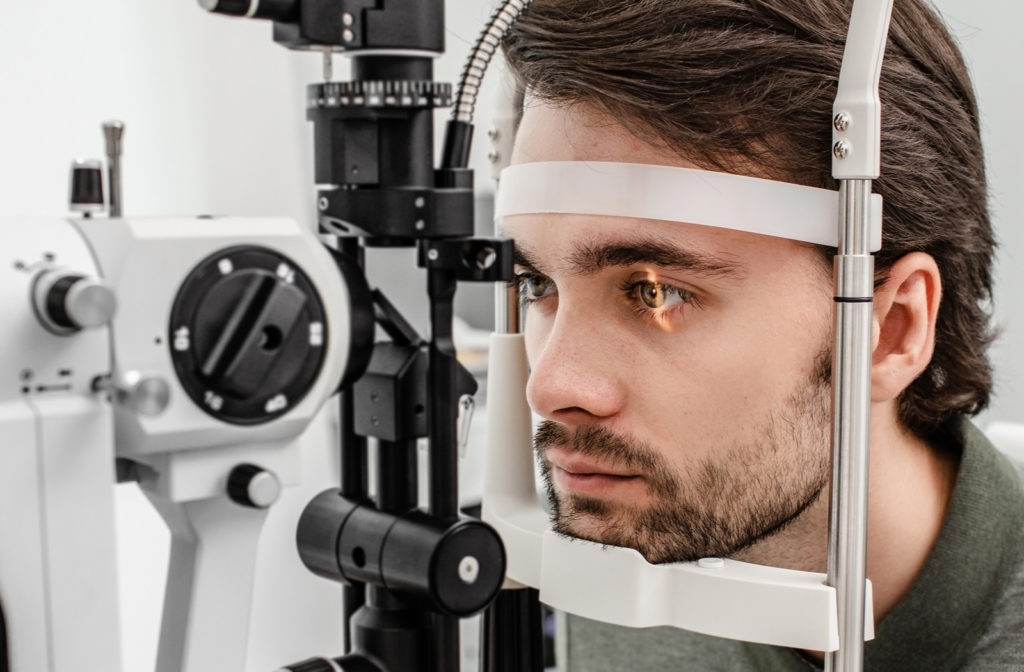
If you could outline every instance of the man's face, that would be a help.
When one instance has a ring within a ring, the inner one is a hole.
[[[531,215],[506,218],[503,231],[515,240],[520,259],[516,270],[527,307],[526,341],[531,370],[527,395],[533,410],[545,418],[536,438],[537,455],[549,487],[556,531],[604,543],[637,548],[652,563],[733,555],[782,529],[816,500],[828,481],[830,420],[828,376],[831,338],[831,282],[817,252],[793,241],[690,224],[576,215]],[[528,108],[517,136],[514,163],[553,160],[590,160],[692,166],[633,137],[622,126],[590,109],[539,105]]]

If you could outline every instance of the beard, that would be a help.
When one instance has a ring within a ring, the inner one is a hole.
[[[695,460],[681,469],[673,467],[663,453],[649,444],[596,425],[569,428],[551,421],[542,421],[534,438],[536,455],[551,506],[552,529],[557,533],[608,545],[635,548],[651,563],[694,561],[704,557],[727,557],[738,553],[783,530],[815,502],[828,485],[830,472],[831,410],[830,400],[831,352],[826,349],[819,354],[810,384],[803,384],[763,421],[755,440],[727,445],[709,452],[713,456]],[[544,454],[554,446],[621,466],[644,479],[650,498],[645,505],[619,503],[576,493],[557,493],[551,479],[552,465]]]

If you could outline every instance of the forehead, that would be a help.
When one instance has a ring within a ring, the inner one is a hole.
[[[672,165],[691,168],[695,165],[662,148],[658,148],[638,138],[611,116],[586,104],[558,105],[532,101],[526,108],[517,131],[511,163],[547,161],[610,161]]]

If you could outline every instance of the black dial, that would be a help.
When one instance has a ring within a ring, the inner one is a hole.
[[[285,414],[306,395],[316,382],[325,357],[328,333],[322,302],[309,278],[289,258],[266,248],[246,246],[225,249],[205,259],[186,278],[175,299],[170,322],[170,348],[176,371],[186,392],[204,411],[224,421],[237,424],[259,424]]]

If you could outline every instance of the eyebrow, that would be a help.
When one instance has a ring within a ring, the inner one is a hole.
[[[577,243],[565,260],[568,273],[584,276],[593,275],[611,267],[622,267],[643,264],[671,270],[684,271],[704,277],[718,279],[742,279],[745,275],[744,269],[738,264],[718,256],[693,250],[688,250],[667,242],[646,239],[638,241],[617,241],[605,243]],[[516,243],[514,257],[515,264],[536,271],[539,267],[532,252]]]

